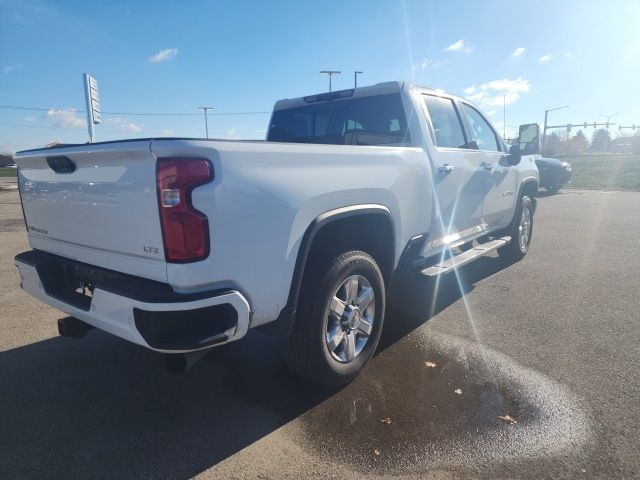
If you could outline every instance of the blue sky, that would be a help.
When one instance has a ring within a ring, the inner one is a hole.
[[[215,113],[269,111],[277,99],[327,91],[328,81],[317,73],[323,69],[343,70],[343,75],[334,78],[334,90],[353,86],[353,70],[363,70],[360,85],[407,78],[423,85],[434,86],[472,98],[502,131],[502,98],[507,95],[507,134],[521,123],[543,121],[545,109],[569,104],[570,108],[550,114],[551,124],[603,120],[599,115],[618,113],[611,122],[640,125],[640,1],[530,2],[485,1],[481,2],[381,1],[185,1],[181,2],[139,1],[69,1],[61,2],[0,0],[0,105],[35,107],[45,110],[0,109],[0,152],[41,146],[51,141],[84,142],[87,138],[83,109],[82,72],[88,72],[98,79],[102,111],[104,123],[96,127],[98,140],[166,135],[179,136],[204,136],[204,123],[201,115],[145,116],[126,113],[197,113],[197,105],[212,105]],[[263,138],[269,113],[245,115],[213,115],[209,122],[210,135],[225,138]]]

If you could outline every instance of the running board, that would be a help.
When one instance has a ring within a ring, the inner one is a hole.
[[[479,245],[467,251],[449,258],[438,264],[428,267],[420,272],[424,275],[430,277],[436,276],[447,273],[469,263],[474,260],[488,254],[509,243],[511,240],[511,236],[504,236]]]

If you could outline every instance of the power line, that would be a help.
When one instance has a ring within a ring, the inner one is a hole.
[[[113,112],[103,111],[102,114],[111,115],[136,116],[201,116],[197,113],[183,113],[169,112],[165,113],[153,112]],[[216,116],[247,115],[269,114],[273,112],[269,111],[248,111],[246,112],[220,112],[210,113],[207,115]],[[54,108],[31,107],[27,106],[5,105],[0,105],[0,109],[24,110],[29,111],[42,111],[46,112]],[[86,111],[79,109],[68,108],[59,110],[71,110],[78,113],[86,113]]]
[[[147,113],[125,112],[102,112],[103,114],[112,115],[144,116],[200,116],[200,114],[194,113]],[[273,111],[251,111],[247,112],[226,112],[208,113],[209,116],[220,116],[243,115],[250,115],[267,114],[271,114]]]

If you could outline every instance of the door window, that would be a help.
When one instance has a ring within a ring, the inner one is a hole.
[[[463,109],[471,130],[472,139],[476,142],[479,150],[494,151],[501,151],[496,134],[490,125],[478,111],[469,105],[463,103]]]
[[[439,97],[431,95],[424,95],[424,99],[434,131],[436,144],[438,147],[455,148],[463,148],[466,142],[460,118],[452,100],[447,98]]]

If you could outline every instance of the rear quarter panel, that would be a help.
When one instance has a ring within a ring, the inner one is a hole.
[[[430,171],[424,151],[418,148],[372,147],[246,142],[159,140],[152,143],[152,152],[158,157],[178,156],[203,157],[211,161],[214,168],[214,182],[195,189],[192,195],[194,206],[209,217],[211,241],[211,254],[206,260],[191,264],[167,264],[168,281],[176,290],[186,292],[218,287],[237,288],[248,298],[253,310],[252,327],[275,319],[286,304],[296,259],[304,232],[318,215],[341,207],[364,204],[378,204],[386,207],[392,214],[395,232],[396,263],[408,238],[428,230],[432,205],[430,189]]]

